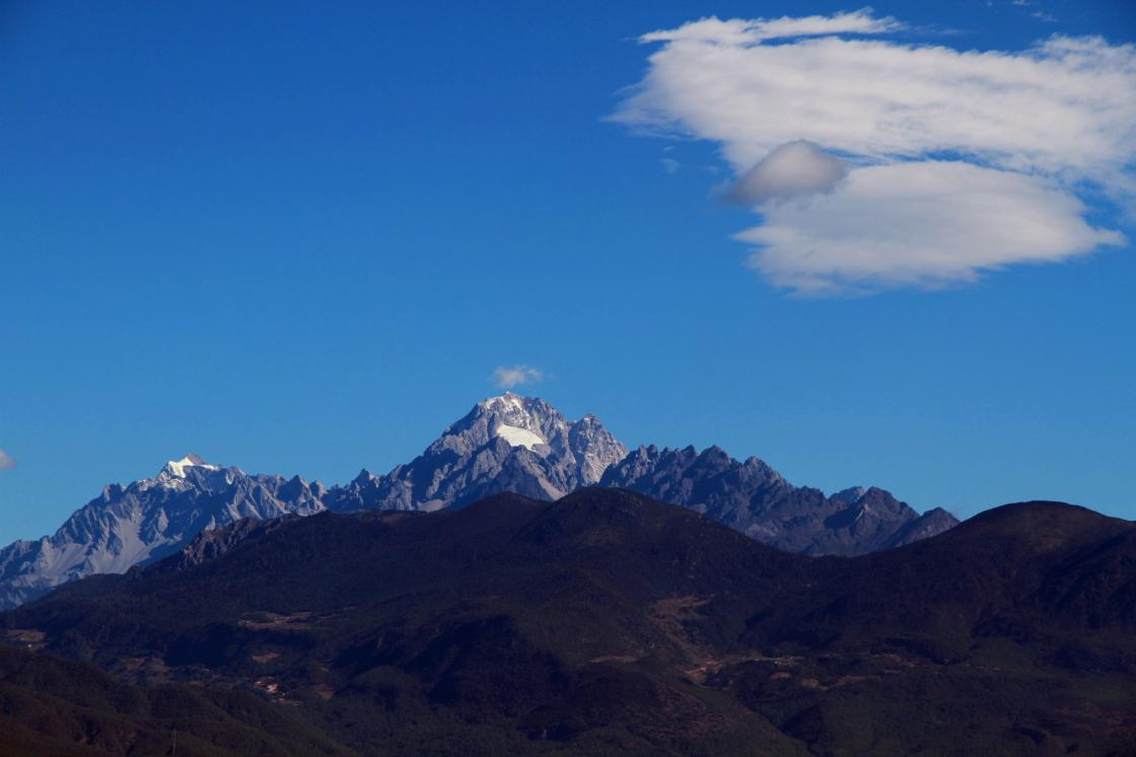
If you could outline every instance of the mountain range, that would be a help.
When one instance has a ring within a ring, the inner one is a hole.
[[[584,487],[552,503],[509,493],[434,512],[375,510],[242,520],[201,535],[177,554],[119,575],[90,576],[1,616],[0,683],[0,751],[6,754],[190,754],[682,755],[1131,754],[1136,729],[1136,524],[1060,503],[1031,501],[992,509],[929,539],[856,557],[815,557],[776,550],[694,511],[619,489]]]
[[[923,514],[876,487],[848,489],[826,497],[819,489],[794,486],[757,457],[738,462],[716,446],[704,450],[643,447],[630,451],[591,414],[573,422],[544,400],[509,393],[481,401],[410,462],[379,476],[365,470],[345,485],[329,487],[294,476],[248,474],[238,468],[214,465],[193,454],[168,463],[154,476],[123,486],[113,484],[75,513],[50,537],[16,542],[0,550],[0,610],[43,595],[58,585],[92,574],[124,572],[132,566],[152,562],[180,549],[201,533],[245,518],[272,519],[287,514],[306,516],[325,511],[344,512],[363,510],[429,511],[462,508],[489,495],[506,491],[549,502],[589,486],[624,488],[697,511],[766,544],[800,553],[854,555],[901,545],[948,530],[959,521],[938,507]]]

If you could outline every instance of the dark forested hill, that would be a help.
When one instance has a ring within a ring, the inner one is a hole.
[[[233,757],[251,754],[308,755],[343,755],[351,753],[287,709],[278,707],[251,692],[234,689],[215,689],[183,685],[165,685],[142,688],[117,681],[92,665],[39,654],[8,646],[0,646],[0,755],[110,755],[129,754],[226,755]]]
[[[192,683],[200,716],[263,732],[261,753],[344,748],[362,753],[517,754],[820,754],[1129,753],[1136,729],[1136,525],[1054,502],[999,507],[929,540],[856,558],[813,558],[772,549],[687,509],[665,505],[629,491],[592,488],[549,503],[502,494],[460,510],[316,515],[264,524],[239,523],[201,537],[182,554],[123,575],[88,578],[0,617],[3,635],[39,665],[65,665],[56,656],[93,663],[138,701],[157,701],[155,692]],[[123,709],[120,697],[90,705],[99,716],[140,734],[172,727],[141,706]],[[76,730],[36,729],[26,709],[0,712],[32,753],[36,738],[63,740],[79,749],[95,744]],[[252,704],[231,715],[238,694],[284,719],[290,731],[269,722]],[[45,694],[24,678],[4,683],[21,697]]]

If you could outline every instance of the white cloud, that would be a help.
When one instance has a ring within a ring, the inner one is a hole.
[[[843,161],[825,152],[813,143],[803,140],[797,140],[777,147],[740,178],[731,189],[728,199],[748,204],[758,204],[770,201],[787,200],[830,191],[846,176],[849,167]]]
[[[3,450],[0,448],[0,470],[8,470],[16,467],[16,460]]]
[[[493,373],[493,380],[499,387],[508,389],[525,384],[537,383],[544,379],[544,373],[536,368],[523,365],[515,365],[511,366],[498,366]]]
[[[642,36],[642,42],[662,43],[649,57],[649,71],[618,108],[613,119],[639,129],[714,141],[744,185],[752,169],[786,144],[804,140],[847,161],[853,169],[829,194],[815,196],[793,207],[758,208],[780,232],[747,232],[741,237],[768,246],[756,256],[759,269],[783,285],[811,290],[814,286],[786,282],[840,282],[858,288],[970,279],[981,270],[1022,261],[1063,260],[1119,238],[1086,225],[1078,195],[1087,189],[1100,192],[1129,209],[1136,209],[1136,46],[1110,44],[1098,37],[1052,37],[1023,52],[973,51],[841,35],[887,34],[901,25],[860,11],[836,16],[746,21],[707,19]],[[962,251],[984,249],[991,238],[989,225],[968,210],[969,181],[980,178],[987,196],[1014,212],[1015,221],[999,233],[1016,234],[1005,255],[967,256]],[[826,243],[821,250],[810,246],[820,233],[787,234],[814,219],[830,232],[842,209],[855,206],[865,215],[855,247]],[[888,196],[865,189],[900,177],[936,185],[940,201],[905,202],[899,187]],[[910,229],[918,222],[951,238],[915,249],[901,249],[888,224]],[[952,161],[981,170],[948,175],[943,162]],[[784,175],[774,186],[811,183],[802,168],[796,179]],[[756,204],[783,197],[767,188],[750,196]],[[1058,223],[1063,247],[1046,240],[1039,231],[1051,230]],[[810,277],[776,276],[770,271],[793,271],[792,259]],[[909,171],[860,174],[871,169],[909,167]],[[1059,219],[1045,216],[1059,207]]]
[[[668,174],[673,174],[677,172],[681,166],[680,162],[670,157],[664,157],[660,159],[660,163],[664,171]]]

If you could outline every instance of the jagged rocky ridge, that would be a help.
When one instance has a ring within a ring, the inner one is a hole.
[[[607,470],[600,482],[601,486],[625,488],[700,512],[755,539],[787,551],[818,555],[823,554],[854,555],[899,546],[940,533],[956,525],[959,521],[940,507],[921,514],[883,490],[875,487],[847,489],[827,497],[819,489],[794,486],[764,462],[754,457],[740,462],[715,445],[700,452],[689,446],[683,449],[659,449],[653,445],[638,448]]]
[[[907,543],[942,532],[958,522],[938,508],[921,515],[880,488],[847,490],[826,498],[819,490],[791,485],[756,457],[739,463],[718,448],[671,450],[644,447],[630,453],[593,415],[571,422],[544,400],[508,393],[479,403],[416,458],[380,477],[365,470],[349,484],[328,488],[301,478],[247,474],[238,468],[211,465],[193,454],[167,464],[157,475],[125,486],[107,485],[101,495],[73,514],[54,535],[34,541],[18,541],[0,550],[0,609],[17,606],[77,578],[98,573],[119,573],[178,551],[204,532],[243,519],[268,520],[289,514],[304,516],[323,511],[459,509],[494,493],[509,491],[540,500],[554,500],[583,487],[598,485],[626,488],[698,511],[756,539],[787,550],[812,554],[857,554]],[[209,537],[193,543],[201,556],[226,546]]]

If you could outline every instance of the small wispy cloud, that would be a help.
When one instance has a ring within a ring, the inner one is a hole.
[[[504,389],[509,389],[526,384],[538,383],[544,379],[543,371],[533,367],[524,365],[514,365],[512,366],[498,366],[493,373],[493,379],[497,386]]]
[[[710,42],[714,44],[753,44],[771,40],[790,38],[803,38],[841,33],[858,34],[878,34],[903,29],[904,25],[892,17],[880,18],[874,16],[869,8],[855,11],[838,13],[832,16],[783,17],[772,19],[760,19],[750,20],[736,19],[722,20],[716,17],[704,17],[698,21],[685,24],[675,29],[654,31],[643,35],[639,38],[641,43],[666,42]]]
[[[667,174],[673,174],[678,171],[681,165],[677,160],[667,157],[660,158],[660,163]]]
[[[8,453],[1,449],[0,450],[0,470],[9,470],[16,467],[16,461]]]

